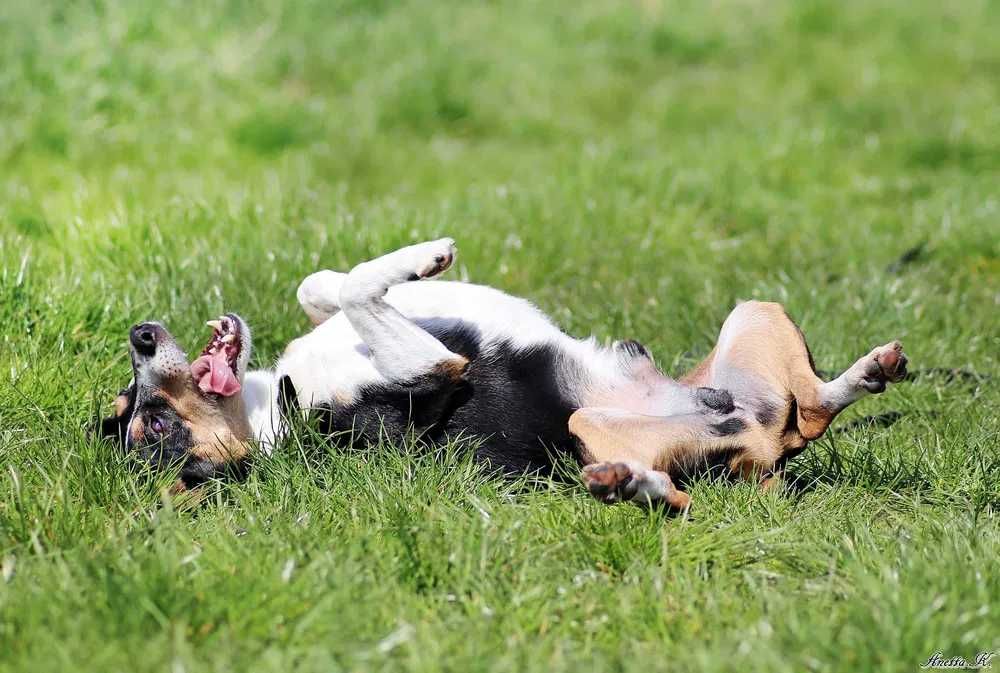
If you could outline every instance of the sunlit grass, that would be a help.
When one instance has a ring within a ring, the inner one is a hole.
[[[0,670],[621,671],[913,671],[936,650],[953,657],[1000,649],[998,353],[1000,349],[1000,10],[995,3],[510,2],[56,3],[16,1],[0,16]],[[666,371],[679,374],[708,352],[725,313],[741,298],[781,300],[806,332],[820,368],[835,371],[890,337],[903,340],[917,377],[850,410],[833,431],[791,464],[788,488],[773,493],[705,478],[692,484],[693,508],[687,517],[596,504],[570,483],[503,483],[480,473],[457,446],[334,451],[303,428],[271,458],[259,457],[245,483],[214,485],[194,507],[165,497],[171,478],[135,475],[122,457],[84,432],[128,378],[126,329],[139,319],[160,318],[190,348],[204,338],[204,319],[234,309],[254,326],[255,366],[268,366],[308,324],[293,300],[298,280],[320,267],[341,269],[401,245],[446,234],[457,238],[461,255],[451,275],[530,297],[572,334],[643,341]]]

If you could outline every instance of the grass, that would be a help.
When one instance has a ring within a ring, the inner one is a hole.
[[[0,20],[0,671],[224,671],[912,671],[937,650],[947,657],[1000,649],[1000,525],[1000,393],[1000,193],[1000,6],[991,2],[609,2],[337,2],[250,3],[57,2],[12,0]],[[161,318],[190,347],[204,338],[203,321],[224,309],[240,311],[256,329],[256,365],[268,365],[308,325],[293,301],[298,280],[319,267],[341,269],[402,244],[444,235],[458,238],[461,257],[451,274],[531,298],[573,334],[638,338],[677,374],[708,352],[726,311],[741,297],[782,300],[806,331],[821,369],[836,370],[888,338],[902,338],[919,377],[857,405],[790,467],[798,486],[774,493],[705,479],[695,483],[689,518],[597,505],[575,487],[502,483],[482,476],[451,446],[432,456],[402,446],[343,453],[298,436],[242,483],[219,485],[200,507],[183,508],[162,495],[167,481],[142,479],[83,430],[127,379],[126,328],[142,318]],[[888,428],[863,419],[892,412]]]

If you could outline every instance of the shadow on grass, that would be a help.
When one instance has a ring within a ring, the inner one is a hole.
[[[784,479],[787,490],[798,497],[812,492],[820,485],[834,486],[853,485],[875,490],[913,493],[918,494],[933,491],[933,482],[928,478],[929,470],[927,461],[910,459],[904,456],[897,456],[887,459],[863,448],[854,451],[842,450],[838,444],[838,439],[854,431],[878,428],[889,428],[907,415],[901,411],[890,411],[884,413],[865,417],[831,430],[824,440],[815,442],[785,470]]]

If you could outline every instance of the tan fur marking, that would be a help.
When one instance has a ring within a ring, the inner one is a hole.
[[[663,419],[610,409],[585,407],[573,413],[569,420],[569,431],[584,444],[589,461],[596,463],[611,461],[616,462],[631,460],[650,467],[661,465],[660,456],[671,443],[670,433]],[[680,439],[676,437],[674,444]]]
[[[826,430],[834,418],[834,414],[818,405],[812,408],[800,405],[797,414],[797,423],[799,432],[804,439],[808,441],[814,440],[821,436]]]
[[[196,441],[189,451],[191,455],[201,459],[208,460],[216,464],[221,464],[235,462],[245,458],[248,453],[248,444],[235,438],[231,435],[217,435],[203,438],[207,441]]]
[[[129,401],[127,395],[120,395],[115,398],[113,405],[114,409],[113,415],[120,418],[128,409]]]
[[[190,455],[219,464],[237,461],[245,457],[249,449],[248,441],[252,433],[241,395],[220,399],[217,403],[207,399],[194,385],[192,380],[188,378],[167,389],[161,389],[159,393],[184,421],[190,429],[195,443],[189,451]]]
[[[569,418],[569,430],[584,446],[587,461],[595,463],[633,461],[653,469],[669,473],[689,458],[760,442],[752,431],[726,437],[707,437],[697,418],[651,416],[613,409],[588,407],[577,411]]]
[[[132,421],[129,430],[132,440],[137,442],[143,439],[145,431],[143,419],[137,415]]]
[[[806,383],[811,380],[814,385],[822,382],[812,372],[806,347],[799,331],[789,318],[780,304],[769,302],[748,302],[736,307],[723,328],[724,332],[731,320],[735,322],[735,334],[729,333],[724,352],[719,352],[717,362],[721,365],[741,368],[752,372],[770,382],[780,390],[789,390],[794,383]]]
[[[442,361],[433,367],[432,373],[443,377],[448,381],[457,382],[463,379],[465,373],[470,362],[465,358],[457,355],[455,358]]]

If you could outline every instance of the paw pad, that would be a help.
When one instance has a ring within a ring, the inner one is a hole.
[[[612,503],[627,499],[624,491],[633,479],[632,470],[624,463],[612,463],[606,462],[585,466],[583,473],[583,479],[589,492],[597,499],[607,503]]]
[[[872,350],[869,361],[865,364],[864,375],[860,383],[868,392],[877,393],[885,390],[887,383],[893,383],[901,381],[906,377],[908,360],[899,341],[898,340]]]

